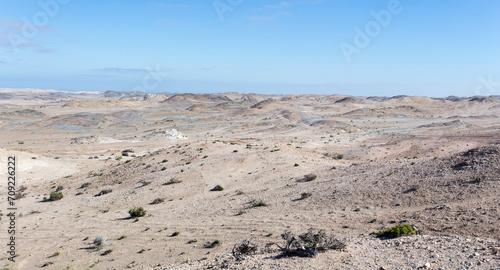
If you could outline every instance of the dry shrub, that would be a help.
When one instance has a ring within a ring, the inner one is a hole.
[[[240,243],[235,244],[232,250],[232,253],[234,257],[238,260],[242,259],[244,255],[256,253],[258,249],[258,243],[255,243],[250,240],[245,240]]]
[[[333,236],[328,236],[324,230],[315,231],[311,228],[305,233],[298,236],[289,231],[284,232],[281,236],[285,242],[284,246],[277,245],[282,251],[284,256],[314,257],[318,255],[319,252],[323,252],[330,249],[336,250],[340,250],[345,249],[346,245],[345,243]]]

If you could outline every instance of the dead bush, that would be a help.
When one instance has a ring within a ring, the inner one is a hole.
[[[330,249],[337,250],[341,250],[346,248],[346,244],[333,236],[328,236],[324,230],[315,231],[311,228],[305,233],[298,236],[289,231],[285,231],[281,236],[285,242],[283,246],[276,244],[281,250],[284,256],[314,257],[320,253]]]
[[[300,182],[308,182],[316,180],[317,176],[314,174],[307,174],[306,176],[305,174],[303,178],[298,180]]]
[[[183,181],[176,178],[172,178],[167,182],[162,185],[168,185],[180,183]]]
[[[250,240],[245,240],[240,243],[235,244],[232,250],[233,255],[237,260],[241,260],[242,259],[244,255],[251,254],[255,253],[258,249],[258,243],[256,243]]]

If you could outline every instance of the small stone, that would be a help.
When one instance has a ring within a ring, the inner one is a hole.
[[[428,269],[429,268],[431,267],[431,264],[428,262],[424,264],[424,268]]]

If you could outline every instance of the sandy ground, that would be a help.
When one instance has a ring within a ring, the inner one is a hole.
[[[500,269],[499,241],[500,109],[500,100],[496,98],[463,98],[433,99],[422,97],[367,98],[339,96],[270,96],[229,93],[205,95],[167,94],[151,98],[135,93],[77,93],[33,91],[15,92],[2,89],[0,103],[0,163],[5,169],[1,170],[0,194],[2,198],[1,241],[7,243],[7,157],[17,157],[17,189],[23,186],[22,197],[17,200],[17,256],[12,264],[5,255],[0,261],[7,269],[222,269]],[[287,230],[302,234],[310,228],[323,229],[347,242],[346,250],[321,253],[316,258],[281,257],[278,248],[264,248],[267,243],[282,243],[281,234]],[[420,235],[388,240],[375,239],[370,233],[405,223],[419,228]],[[239,262],[230,254],[233,245],[245,239],[252,239],[261,244],[259,251]],[[138,219],[130,218],[128,210],[137,206],[146,209],[146,215]],[[98,251],[92,242],[97,235],[107,236],[108,245]],[[43,199],[59,188],[65,197],[58,201],[48,202]],[[266,207],[252,207],[252,201],[265,201]],[[306,174],[316,174],[315,181],[302,181]],[[217,240],[221,244],[210,248],[205,246]],[[217,185],[223,186],[223,191],[210,191]],[[112,192],[97,196],[104,189]]]

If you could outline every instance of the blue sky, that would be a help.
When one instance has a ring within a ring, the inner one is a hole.
[[[140,1],[106,0],[56,0],[22,1],[0,0],[0,88],[35,88],[77,91],[138,90],[149,92],[190,92],[199,93],[233,91],[281,94],[313,93],[318,94],[382,95],[471,96],[478,94],[500,94],[500,1],[426,0],[375,0],[371,1],[325,0],[191,0]]]

